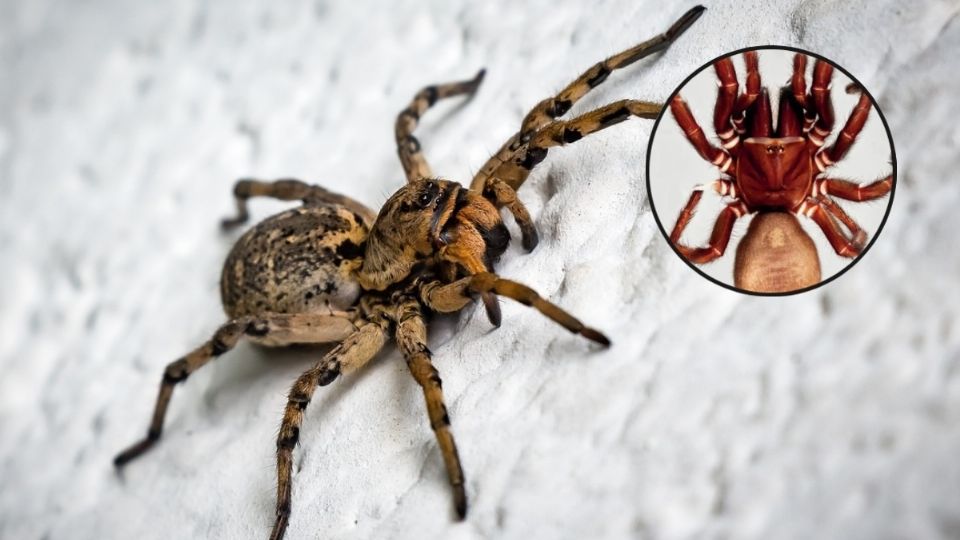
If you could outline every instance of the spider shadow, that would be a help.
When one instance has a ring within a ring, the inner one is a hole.
[[[443,129],[450,129],[454,127],[452,123],[454,118],[458,116],[466,109],[477,99],[476,93],[464,99],[448,105],[442,100],[430,110],[441,109],[430,116],[429,121],[422,120],[418,127],[419,131],[417,136],[422,140],[435,140],[440,143],[444,138],[438,136]]]
[[[261,404],[264,391],[286,393],[297,378],[334,348],[338,343],[314,344],[298,344],[279,347],[270,347],[244,341],[196,373],[187,384],[179,386],[174,393],[172,405],[176,406],[178,402],[190,402],[194,406],[182,405],[177,408],[183,411],[170,416],[165,431],[176,429],[197,430],[195,422],[200,421],[212,428],[223,422],[224,416],[236,411],[247,400]],[[336,402],[377,368],[377,364],[401,358],[391,338],[369,363],[357,372],[342,376],[328,386],[318,389],[313,399],[314,406],[325,408]],[[453,339],[461,325],[476,317],[464,313],[450,314],[434,314],[428,318],[428,333],[432,347],[440,348]],[[397,393],[408,391],[408,385],[399,383],[396,387]],[[253,387],[261,389],[259,394],[250,399]],[[283,412],[279,408],[276,412],[278,422]],[[483,323],[478,319],[471,324]]]
[[[335,347],[337,343],[323,344],[303,344],[280,347],[270,347],[248,342],[238,346],[219,359],[217,364],[212,365],[201,395],[202,407],[214,422],[220,414],[228,414],[244,397],[248,397],[252,387],[259,387],[268,392],[286,392],[299,375],[311,367]],[[281,384],[280,388],[275,388],[275,382]],[[278,419],[282,411],[277,410]]]

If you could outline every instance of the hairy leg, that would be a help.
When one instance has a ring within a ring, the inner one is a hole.
[[[708,141],[702,129],[685,101],[678,94],[670,101],[670,109],[674,118],[686,137],[701,157],[719,168],[724,174],[734,166],[734,158],[725,151],[717,147]]]
[[[866,245],[867,234],[852,217],[844,211],[842,207],[835,202],[832,198],[826,195],[821,195],[816,197],[821,203],[826,211],[834,218],[844,225],[849,233],[848,237],[853,244],[861,248]]]
[[[795,100],[806,109],[807,106],[806,83],[805,77],[806,75],[807,55],[800,53],[795,53],[793,61],[793,69],[790,87]]]
[[[824,178],[816,181],[818,191],[823,194],[827,194],[847,200],[860,202],[877,199],[887,195],[891,191],[893,183],[892,174],[886,177],[868,184],[860,184],[848,180],[829,178]]]
[[[697,206],[703,195],[704,190],[711,189],[722,196],[728,196],[737,201],[738,195],[736,188],[736,183],[730,180],[722,179],[718,179],[708,184],[695,186],[687,202],[681,211],[670,235],[670,242],[677,246],[684,231],[689,223],[692,219]]]
[[[728,57],[721,59],[714,63],[714,69],[718,78],[719,89],[714,111],[714,131],[721,141],[723,147],[734,156],[738,155],[740,139],[739,135],[733,126],[732,119],[739,89],[739,85],[732,60]]]
[[[519,197],[515,189],[501,179],[492,177],[487,182],[483,189],[483,195],[498,207],[506,207],[513,217],[521,231],[522,246],[528,252],[532,251],[539,243],[539,236],[531,216]]]
[[[438,312],[450,312],[459,311],[471,301],[470,294],[493,293],[513,299],[536,310],[573,333],[580,335],[605,346],[611,345],[609,339],[599,331],[585,325],[566,311],[541,297],[536,291],[522,284],[502,278],[492,273],[485,272],[463,278],[455,282],[446,284],[436,281],[423,284],[420,288],[420,297],[428,307]]]
[[[293,385],[289,393],[277,441],[277,488],[276,519],[270,540],[281,540],[288,525],[291,508],[293,449],[297,445],[305,410],[311,400],[317,386],[325,386],[334,381],[341,373],[346,374],[357,370],[367,363],[381,350],[387,339],[387,322],[382,320],[359,325],[356,331],[345,339],[311,368],[302,374]]]
[[[812,97],[807,93],[806,82],[807,56],[802,53],[796,53],[793,62],[793,72],[790,86],[794,101],[804,110],[804,116],[802,130],[805,133],[810,131],[814,126],[817,119],[816,111],[812,102]]]
[[[819,152],[815,158],[816,165],[821,172],[844,157],[853,144],[863,128],[868,117],[871,106],[870,100],[866,93],[861,93],[857,104],[852,111],[847,121],[832,146]]]
[[[229,321],[218,329],[211,339],[185,356],[169,364],[164,371],[152,418],[145,438],[129,447],[114,458],[114,465],[121,467],[153,446],[160,438],[167,409],[175,386],[184,381],[195,371],[216,357],[232,349],[242,337],[273,345],[300,343],[320,343],[341,341],[355,330],[350,314],[303,314],[289,315],[268,313],[263,315],[242,317]]]
[[[356,213],[362,217],[367,225],[371,225],[376,216],[375,212],[356,200],[315,185],[311,185],[296,179],[281,179],[273,181],[265,181],[247,178],[238,180],[233,189],[236,202],[237,212],[236,217],[223,219],[221,224],[224,229],[231,229],[244,223],[250,218],[247,206],[249,198],[259,196],[273,198],[286,201],[300,200],[305,204],[309,205],[328,204],[341,205]]]
[[[516,191],[533,169],[546,158],[549,148],[573,143],[591,134],[624,121],[633,116],[650,119],[656,118],[662,107],[658,104],[633,100],[620,100],[572,119],[554,121],[536,132],[530,140],[519,148],[497,171],[495,176],[486,178],[482,193],[499,208],[506,206],[511,213],[521,229],[523,245],[530,252],[538,243],[537,232],[528,212],[517,196]]]
[[[443,398],[442,383],[438,372],[431,362],[431,353],[427,346],[426,328],[418,302],[412,301],[401,307],[397,318],[396,339],[397,345],[404,357],[412,375],[423,391],[431,427],[437,440],[453,492],[455,509],[459,518],[463,520],[467,511],[467,501],[464,483],[464,477],[457,449],[450,427],[450,420]]]
[[[840,256],[852,258],[860,254],[864,246],[865,235],[859,238],[849,238],[841,228],[838,217],[828,210],[826,205],[820,200],[812,197],[808,197],[797,210],[797,214],[802,214],[811,219],[819,226],[835,251]]]
[[[683,232],[692,218],[694,210],[702,195],[703,189],[693,191],[687,203],[681,212],[670,236],[670,240],[683,257],[695,264],[702,264],[710,262],[723,255],[728,245],[734,224],[741,217],[747,213],[747,208],[742,202],[738,200],[725,206],[716,219],[710,239],[707,246],[695,248],[684,245],[680,241]]]
[[[704,6],[696,6],[685,13],[664,33],[612,56],[596,64],[587,70],[555,96],[547,98],[536,105],[525,117],[519,134],[521,141],[527,140],[537,131],[565,113],[581,98],[605,81],[613,71],[624,68],[652,54],[664,50],[689,28],[705,11]]]
[[[513,157],[533,136],[540,129],[568,112],[575,102],[605,81],[612,71],[626,67],[651,54],[665,49],[691,26],[702,14],[705,10],[701,5],[689,10],[664,33],[610,57],[592,66],[556,95],[545,99],[532,108],[523,121],[520,130],[504,143],[501,147],[481,168],[471,182],[471,190],[482,191],[490,178],[497,177],[507,181],[516,190],[527,176],[515,182],[509,180],[500,173],[499,169]]]
[[[413,134],[423,113],[432,106],[440,99],[461,95],[472,95],[477,89],[484,78],[485,70],[481,69],[473,79],[464,81],[428,86],[418,92],[409,106],[399,113],[395,126],[395,134],[399,158],[404,169],[408,182],[423,178],[432,178],[433,174],[422,153],[420,142]]]
[[[743,134],[747,128],[744,125],[747,110],[751,108],[761,93],[761,81],[759,73],[759,61],[756,51],[748,51],[743,54],[747,75],[744,93],[738,97],[736,105],[732,114],[732,122],[738,134]]]
[[[546,157],[546,147],[529,145],[542,130],[549,130],[558,123],[554,120],[567,113],[574,104],[591,90],[603,83],[613,71],[623,68],[651,54],[665,49],[691,26],[702,14],[705,8],[698,5],[687,12],[662,34],[610,57],[594,65],[554,96],[546,98],[531,109],[522,122],[520,130],[504,143],[500,148],[480,169],[474,177],[470,186],[472,190],[482,193],[499,208],[506,206],[521,228],[523,247],[531,252],[538,243],[537,233],[529,214],[515,192],[527,178],[534,166]]]
[[[529,142],[499,169],[497,177],[516,190],[533,168],[544,160],[550,148],[575,142],[589,135],[627,120],[632,116],[654,120],[663,108],[659,104],[634,100],[620,100],[594,110],[572,119],[555,121],[537,131]]]
[[[830,86],[833,74],[833,67],[826,61],[818,59],[814,65],[813,80],[807,100],[808,105],[812,105],[812,110],[818,118],[807,135],[813,150],[821,147],[834,128],[834,112],[832,103]]]

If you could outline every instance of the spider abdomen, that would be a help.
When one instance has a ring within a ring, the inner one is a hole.
[[[794,291],[817,284],[821,278],[819,258],[814,242],[802,228],[794,215],[787,212],[759,212],[755,216],[737,248],[734,271],[734,281],[737,288],[751,291],[774,292],[785,292]]]
[[[368,230],[361,217],[343,207],[331,205],[301,206],[270,217],[255,226],[239,239],[226,259],[221,276],[221,299],[226,313],[232,317],[261,313],[265,311],[280,313],[295,313],[324,310],[343,310],[353,306],[360,294],[360,287],[353,273],[361,263]]]

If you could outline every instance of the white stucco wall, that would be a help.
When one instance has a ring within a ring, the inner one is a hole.
[[[957,2],[710,2],[707,14],[664,56],[617,74],[575,109],[579,112],[622,97],[662,99],[694,68],[722,52],[767,42],[818,50],[857,74],[878,99],[894,132],[901,178],[887,228],[863,261],[829,286],[795,298],[754,298],[705,282],[675,256],[657,230],[646,199],[642,169],[651,123],[634,120],[551,154],[520,191],[542,232],[540,248],[528,256],[514,243],[498,268],[503,275],[529,284],[614,338],[614,347],[601,352],[516,303],[504,302],[504,326],[492,332],[479,306],[434,326],[432,341],[473,503],[466,523],[454,522],[450,493],[419,390],[392,348],[364,373],[320,390],[310,407],[295,460],[294,512],[287,538],[610,538],[948,539],[960,536],[960,355],[958,213],[960,154]],[[288,385],[317,355],[307,351],[270,352],[244,345],[196,374],[175,394],[162,444],[116,476],[109,461],[144,431],[163,366],[206,338],[222,321],[217,287],[220,265],[234,237],[220,234],[216,223],[233,209],[229,189],[237,176],[299,176],[378,206],[403,180],[392,142],[392,120],[419,87],[490,69],[481,92],[468,105],[442,104],[425,119],[419,134],[435,171],[465,182],[535,103],[597,60],[665,29],[688,5],[665,8],[653,1],[481,3],[425,2],[144,3],[30,0],[0,6],[0,537],[23,539],[181,538],[265,538],[273,522],[275,436]],[[284,205],[257,201],[254,214],[263,218]]]

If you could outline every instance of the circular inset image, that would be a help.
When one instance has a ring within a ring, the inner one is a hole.
[[[896,158],[888,126],[868,90],[841,67],[814,53],[783,47],[760,47],[731,52],[704,65],[679,86],[656,122],[647,155],[648,192],[657,222],[671,246],[692,268],[718,284],[749,294],[779,295],[803,292],[836,278],[858,261],[875,241],[889,213],[895,186]]]

